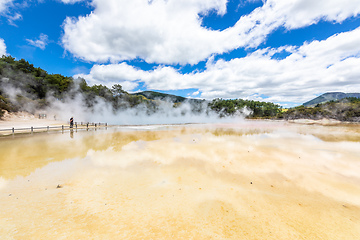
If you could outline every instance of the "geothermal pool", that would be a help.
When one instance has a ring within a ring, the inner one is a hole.
[[[0,239],[348,239],[359,239],[360,233],[360,126],[351,124],[330,126],[295,124],[276,122],[246,121],[235,124],[221,124],[166,126],[117,127],[105,130],[39,134],[0,138]]]

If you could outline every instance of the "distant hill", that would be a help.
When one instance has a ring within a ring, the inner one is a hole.
[[[352,93],[334,92],[331,92],[323,94],[322,95],[315,98],[303,104],[304,106],[309,107],[315,106],[315,105],[331,101],[333,100],[334,101],[342,99],[351,97],[360,98],[360,93]]]
[[[131,94],[131,95],[142,96],[146,97],[148,99],[154,100],[169,101],[175,103],[189,102],[192,103],[200,103],[206,100],[186,98],[179,96],[168,94],[158,92],[150,91],[142,91],[144,92],[140,92]]]

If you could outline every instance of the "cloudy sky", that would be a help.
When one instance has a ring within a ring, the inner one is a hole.
[[[298,105],[326,92],[332,91],[353,92],[360,92],[360,0],[95,0],[0,0],[0,54],[8,54],[18,59],[24,58],[36,66],[44,69],[50,73],[59,73],[66,76],[83,77],[90,84],[102,84],[110,87],[116,83],[120,83],[126,91],[133,92],[143,90],[155,90],[189,97],[210,99],[217,98],[240,98],[274,102],[286,107]]]

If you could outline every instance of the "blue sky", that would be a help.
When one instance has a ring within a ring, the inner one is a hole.
[[[29,0],[0,0],[0,54],[8,54],[18,59],[23,58],[51,73],[59,73],[66,76],[83,77],[90,84],[102,84],[110,87],[118,82],[129,92],[144,90],[154,90],[183,96],[209,99],[218,98],[240,98],[274,102],[286,107],[298,105],[311,99],[320,94],[331,91],[360,92],[360,4],[357,0],[181,0]]]

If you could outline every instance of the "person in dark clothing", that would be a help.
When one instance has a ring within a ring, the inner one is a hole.
[[[71,117],[70,120],[70,128],[73,128],[73,117]]]

